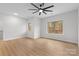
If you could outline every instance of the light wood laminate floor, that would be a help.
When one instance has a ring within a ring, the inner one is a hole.
[[[73,56],[77,55],[77,45],[75,44],[67,43],[59,41],[53,40],[42,38],[34,40],[29,38],[20,38],[22,39],[18,39],[6,41],[0,41],[0,55],[3,56],[61,56],[59,55],[64,56],[71,56],[69,55]]]

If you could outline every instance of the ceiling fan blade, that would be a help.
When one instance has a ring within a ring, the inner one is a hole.
[[[50,12],[54,12],[51,10],[45,10],[43,11]]]
[[[36,9],[27,9],[30,10],[38,10]]]
[[[38,12],[38,10],[34,12],[33,13],[33,14],[37,12]]]
[[[39,12],[39,15],[41,15],[41,12]]]
[[[43,8],[43,10],[53,7],[54,7],[54,5],[50,5],[52,6],[49,6],[45,8]]]
[[[48,14],[44,11],[43,12],[44,14]]]
[[[36,6],[36,5],[32,3],[30,4],[37,8],[39,9],[40,8]]]

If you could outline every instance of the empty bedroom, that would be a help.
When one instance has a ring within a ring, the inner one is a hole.
[[[77,56],[78,54],[78,48],[77,50],[78,46],[78,17],[79,7],[79,3],[0,3],[0,56]]]

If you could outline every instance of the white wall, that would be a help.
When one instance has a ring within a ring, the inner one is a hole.
[[[11,16],[7,16],[3,15],[2,19],[0,16],[0,20],[1,19],[3,23],[2,22],[3,27],[2,25],[3,31],[3,39],[5,40],[9,40],[18,38],[23,37],[26,33],[26,26],[27,22],[26,24],[26,19],[20,18],[21,17]],[[1,27],[0,26],[0,28],[1,28]]]
[[[0,19],[0,29],[3,30],[3,39],[6,40],[10,40],[22,37],[27,37],[34,38],[35,39],[40,37],[40,20],[38,18],[34,18],[24,19],[19,17],[13,16],[7,15],[9,16],[3,15],[0,17],[1,21]],[[30,33],[28,30],[28,23],[31,23],[32,27],[32,31]],[[2,34],[0,34],[0,35],[2,39]]]
[[[40,38],[40,26],[41,28],[40,23],[40,19],[36,18],[34,21],[34,38],[37,39],[35,38]]]
[[[77,24],[78,20],[78,11],[76,10],[62,14],[54,16],[49,17],[47,18],[41,19],[41,37],[50,38],[58,40],[71,42],[76,43],[77,43],[78,37],[77,33],[78,35],[78,22]],[[56,21],[57,17],[61,20],[63,20],[63,29],[64,31],[62,35],[60,34],[61,35],[55,34],[49,34],[47,31],[47,25],[48,21]]]
[[[0,40],[3,40],[3,31],[0,31]]]
[[[3,24],[2,20],[3,18],[0,14],[0,40],[3,40],[3,25],[1,24]]]
[[[79,7],[78,9],[78,47],[79,45]]]

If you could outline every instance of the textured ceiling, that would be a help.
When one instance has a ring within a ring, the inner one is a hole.
[[[7,14],[5,15],[9,14],[7,15],[13,15],[13,13],[18,13],[18,16],[21,17],[27,18],[32,17],[38,17],[43,18],[41,17],[46,17],[59,14],[63,13],[77,9],[79,7],[79,3],[45,3],[44,7],[50,6],[51,5],[55,5],[55,7],[51,8],[49,8],[49,10],[53,10],[53,12],[48,12],[47,15],[43,14],[39,16],[38,13],[34,14],[31,13],[34,11],[30,11],[27,9],[36,8],[29,3],[0,3],[0,13],[3,14]],[[39,6],[39,3],[36,3],[37,6]]]

